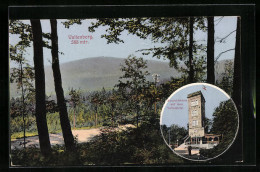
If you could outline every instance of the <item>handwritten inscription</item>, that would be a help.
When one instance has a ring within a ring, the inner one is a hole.
[[[187,101],[186,99],[175,99],[171,100],[168,100],[167,109],[179,110],[183,109],[184,103],[184,102],[188,102]]]
[[[88,44],[90,40],[94,39],[93,38],[93,36],[91,35],[68,35],[68,37],[71,42],[71,44]]]

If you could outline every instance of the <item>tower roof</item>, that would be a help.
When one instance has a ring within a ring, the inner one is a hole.
[[[199,95],[201,95],[202,98],[205,102],[205,99],[201,91],[196,91],[198,92],[195,92],[188,94],[187,98],[193,97]]]

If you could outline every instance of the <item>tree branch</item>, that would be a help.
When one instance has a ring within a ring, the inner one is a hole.
[[[218,20],[218,23],[214,25],[217,25],[221,22],[224,17],[223,15],[221,18],[220,16],[220,18],[215,20],[214,22],[217,22]]]
[[[216,58],[214,62],[215,63],[216,63],[218,59],[219,59],[221,55],[225,53],[236,49],[234,47],[233,49],[229,49],[220,53]]]
[[[218,42],[222,43],[222,41],[226,39],[228,37],[233,33],[237,30],[235,30],[231,32],[226,36],[222,38],[221,37],[219,41],[215,41]]]

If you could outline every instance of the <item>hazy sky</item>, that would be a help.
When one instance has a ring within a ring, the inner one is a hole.
[[[212,119],[212,116],[214,111],[216,107],[218,107],[220,102],[230,99],[229,95],[226,94],[226,93],[215,86],[208,84],[204,83],[202,84],[197,83],[195,84],[190,84],[183,87],[179,89],[170,96],[166,102],[167,102],[164,106],[162,110],[160,124],[164,124],[168,126],[175,124],[187,128],[188,118],[188,106],[187,95],[194,92],[201,91],[205,99],[205,116],[210,119]],[[172,101],[176,102],[176,100],[187,100],[185,101],[178,101],[178,103],[182,103],[184,105],[179,105],[178,107],[182,107],[182,109],[171,109],[171,107],[177,107],[176,104],[174,105],[170,105],[174,102]],[[205,85],[205,90],[204,88]]]
[[[81,25],[75,24],[68,29],[64,27],[61,23],[62,20],[58,20],[58,28],[59,50],[65,54],[60,56],[60,63],[72,61],[85,58],[102,56],[115,57],[126,58],[128,55],[133,54],[139,57],[141,56],[147,59],[158,60],[150,55],[144,56],[140,53],[135,52],[138,50],[147,48],[156,47],[160,45],[160,43],[152,43],[149,39],[145,40],[141,39],[134,35],[130,35],[126,32],[123,32],[121,36],[125,43],[113,44],[107,44],[106,38],[100,38],[101,35],[105,33],[106,27],[100,27],[93,33],[88,32],[88,28],[91,24],[91,22],[95,22],[95,19],[89,19],[83,21]],[[215,38],[221,37],[225,36],[236,29],[236,17],[225,17],[220,20],[220,17],[215,17]],[[235,47],[235,32],[228,37],[225,43],[220,43],[216,42],[215,47],[215,57],[221,52]],[[86,44],[71,44],[71,39],[69,39],[69,35],[74,35],[81,36],[81,35],[94,37]],[[201,43],[206,45],[207,37],[207,32],[195,31],[194,35],[194,39]],[[50,65],[51,55],[51,51],[45,48],[44,49],[44,58],[45,65]],[[43,32],[50,32],[50,24],[49,20],[41,20]],[[228,59],[234,58],[234,51],[230,51],[230,52],[223,54],[219,60]],[[32,47],[29,47],[25,56],[27,60],[32,61],[33,54]],[[13,44],[17,43],[19,39],[17,35],[10,34],[10,43]],[[23,21],[28,24],[31,23],[27,20]]]

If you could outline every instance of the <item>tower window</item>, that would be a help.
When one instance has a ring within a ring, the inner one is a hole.
[[[198,100],[195,100],[191,102],[191,106],[195,106],[198,105]]]
[[[197,116],[198,115],[198,111],[197,110],[193,110],[192,112],[192,116]]]
[[[198,126],[198,120],[193,120],[192,122],[192,126]]]

